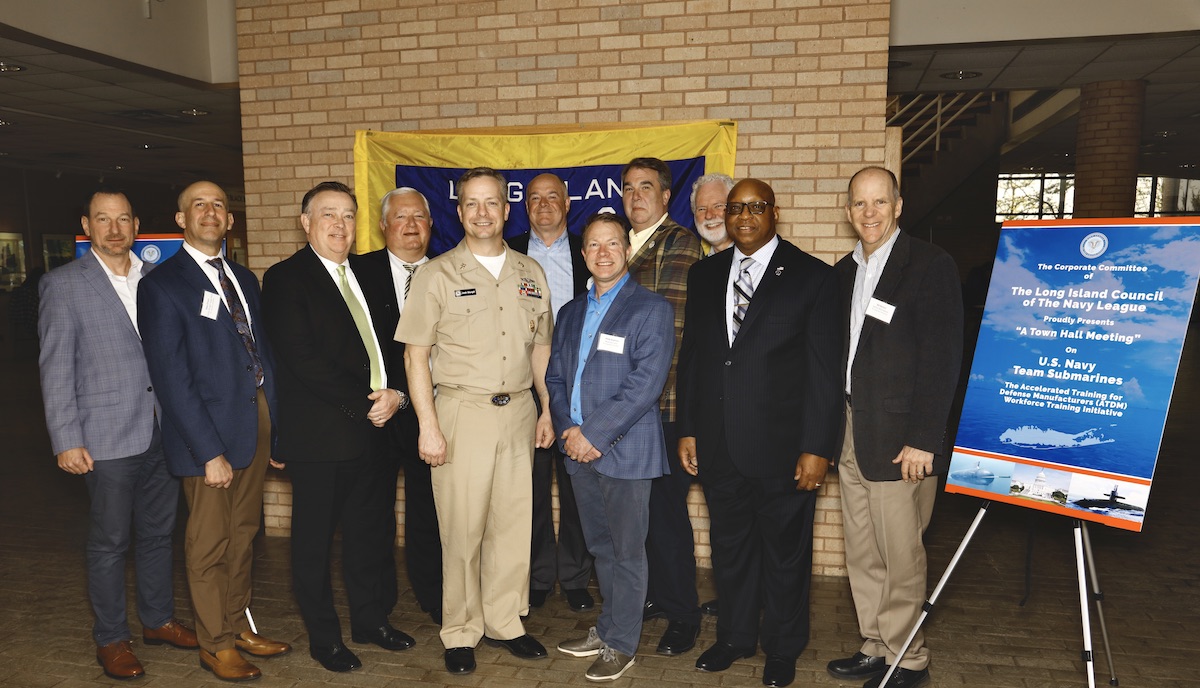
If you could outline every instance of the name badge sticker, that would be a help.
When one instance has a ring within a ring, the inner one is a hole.
[[[220,297],[214,292],[205,291],[203,295],[202,305],[200,311],[200,315],[211,320],[215,320],[218,316],[220,309],[223,305]]]
[[[619,354],[623,354],[625,338],[608,334],[601,333],[597,345],[598,350]]]
[[[866,314],[883,322],[890,324],[892,318],[895,310],[895,306],[872,297],[866,310]]]
[[[472,296],[476,295],[476,289],[471,288],[469,289],[460,289],[454,291],[454,297],[461,297]]]

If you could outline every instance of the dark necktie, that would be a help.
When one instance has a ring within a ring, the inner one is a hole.
[[[732,330],[735,339],[743,321],[750,301],[754,291],[754,286],[749,270],[754,258],[745,257],[740,260],[740,271],[734,285],[735,305]]]
[[[261,386],[264,378],[262,365],[243,304],[232,282],[225,271],[222,260],[218,256],[206,262],[216,268],[220,285],[222,289],[227,306],[236,328],[251,359],[256,381],[256,386]]]

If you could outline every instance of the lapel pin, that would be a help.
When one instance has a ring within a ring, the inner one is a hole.
[[[783,272],[784,271],[784,267],[780,266],[779,268],[778,266],[775,272],[775,276],[780,276]]]

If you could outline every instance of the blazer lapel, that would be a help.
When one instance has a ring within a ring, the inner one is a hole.
[[[786,255],[788,244],[781,239],[770,261],[751,298],[746,315],[739,329],[739,334],[751,328],[768,302],[774,295],[790,261]],[[738,345],[738,338],[734,339],[734,347]]]
[[[106,307],[121,315],[120,319],[127,325],[131,334],[138,336],[137,331],[129,317],[124,305],[113,286],[107,273],[97,257],[90,251],[81,258],[84,278],[93,288]]]
[[[901,233],[896,239],[886,265],[874,292],[871,297],[890,304],[894,305],[893,297],[909,261],[909,241],[907,236]],[[859,339],[860,348],[876,328],[883,325],[875,318],[868,316],[864,318],[863,326]]]
[[[636,282],[630,277],[617,294],[601,322],[597,332],[598,335],[591,345],[588,355],[589,364],[598,351],[599,333],[603,332],[607,327],[619,317],[621,312],[627,307],[629,301],[632,296]]]
[[[216,290],[201,267],[182,249],[171,259],[175,261],[175,266],[181,277],[192,289],[201,294],[205,292],[215,293],[219,297],[223,297],[220,291]],[[218,310],[216,320],[234,335],[240,338],[228,307],[223,305]],[[202,300],[194,305],[197,310],[201,307]],[[230,271],[226,271],[227,276]]]

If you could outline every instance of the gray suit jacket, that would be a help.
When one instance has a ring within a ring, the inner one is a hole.
[[[40,371],[46,419],[54,454],[84,446],[95,461],[135,456],[149,449],[158,410],[139,336],[99,260],[89,251],[85,256],[48,273],[40,282],[39,332],[41,344]],[[148,263],[143,266],[143,277],[154,266]]]

